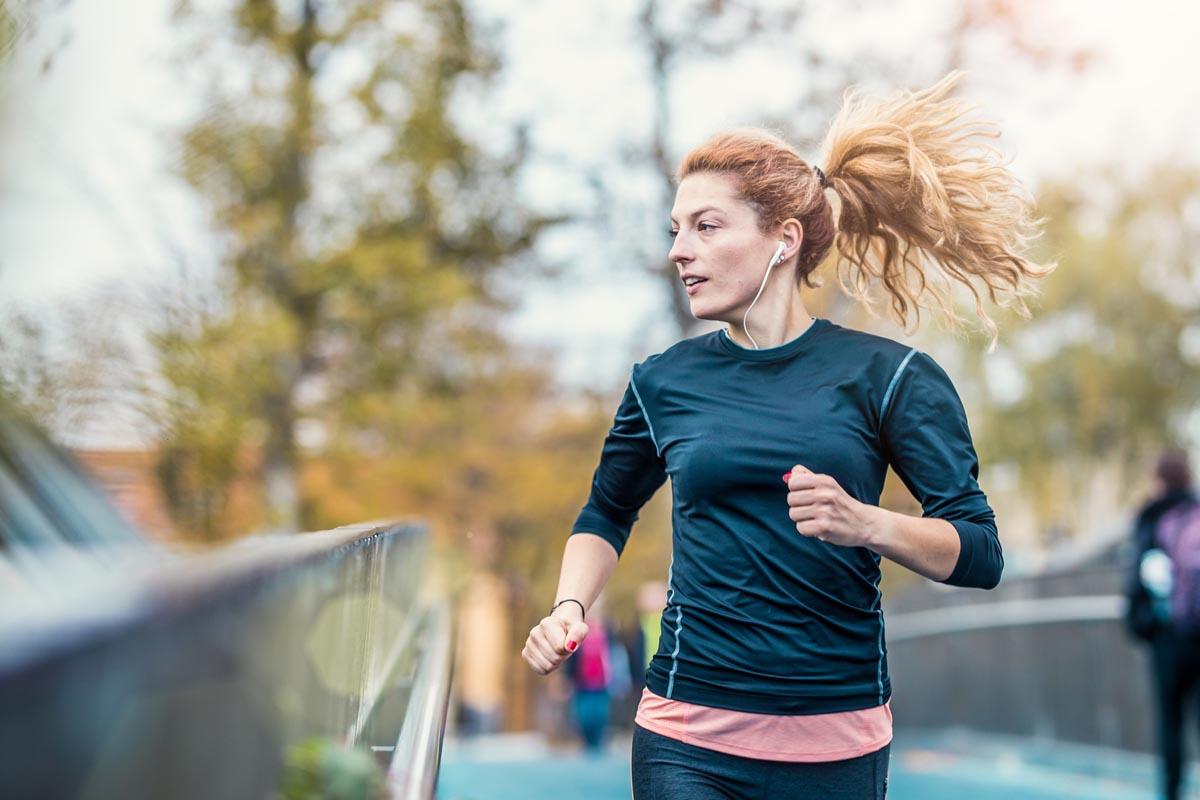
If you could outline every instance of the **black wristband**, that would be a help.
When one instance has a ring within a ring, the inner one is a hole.
[[[561,604],[568,602],[574,602],[580,606],[582,616],[581,619],[586,618],[586,610],[581,602],[573,598],[566,598],[553,605],[550,609],[549,613],[552,614]]]

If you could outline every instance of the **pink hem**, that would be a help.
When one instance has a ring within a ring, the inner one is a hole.
[[[641,718],[635,718],[635,724],[659,734],[689,744],[733,755],[764,760],[810,763],[845,760],[875,752],[892,741],[892,735],[888,735],[884,739],[874,743],[869,743],[849,751],[814,754],[810,753],[800,755],[756,750],[732,745],[719,741],[712,741],[684,734],[674,729],[647,721]]]
[[[713,708],[663,698],[645,689],[635,717],[635,724],[661,735],[689,744],[737,756],[771,761],[820,762],[845,760],[877,751],[892,741],[890,702],[874,708],[817,715],[767,715]],[[691,730],[697,724],[714,726],[722,732],[719,737],[698,735]],[[843,745],[857,734],[872,735],[870,739],[855,741],[853,746],[827,749],[829,744]],[[789,749],[747,746],[755,740],[768,745],[780,742],[794,746]],[[693,714],[703,717],[695,721]],[[653,711],[646,709],[652,703]]]

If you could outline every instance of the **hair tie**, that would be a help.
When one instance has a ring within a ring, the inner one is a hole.
[[[814,165],[812,168],[818,179],[822,188],[828,188],[829,182],[826,175],[819,166]]]

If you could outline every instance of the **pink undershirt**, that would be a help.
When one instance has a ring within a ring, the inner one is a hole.
[[[656,733],[690,744],[739,756],[773,761],[816,762],[844,760],[875,752],[892,740],[892,717],[889,701],[877,707],[852,711],[807,715],[777,715],[737,711],[698,705],[661,697],[645,688],[635,718],[635,723]]]

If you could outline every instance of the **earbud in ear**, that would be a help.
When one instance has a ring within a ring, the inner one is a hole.
[[[776,264],[782,259],[783,253],[786,248],[786,243],[781,241],[770,263],[770,267]]]

